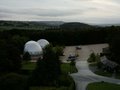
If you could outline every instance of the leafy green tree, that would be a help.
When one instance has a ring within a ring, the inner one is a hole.
[[[43,60],[46,62],[48,71],[50,73],[52,73],[48,75],[49,79],[53,79],[53,80],[57,78],[59,76],[60,72],[60,64],[59,55],[53,50],[53,46],[51,45],[50,45],[45,48],[45,52],[43,53],[44,57],[43,55]]]
[[[0,78],[0,90],[24,90],[24,89],[26,85],[27,78],[24,76],[13,73],[10,73]]]
[[[75,66],[75,61],[73,60],[71,60],[70,64],[71,66]]]
[[[21,67],[21,60],[20,53],[19,49],[12,44],[7,43],[3,40],[1,40],[0,43],[0,70],[4,72],[8,71],[7,72],[15,71],[19,71]]]
[[[29,82],[29,86],[37,86],[48,85],[45,83],[48,83],[46,80],[48,74],[45,61],[44,61],[39,58],[37,64],[37,65],[30,78],[29,79],[28,84]]]
[[[32,83],[30,84],[35,85],[40,85],[38,86],[43,85],[51,85],[55,84],[56,80],[57,80],[61,73],[60,64],[59,57],[54,51],[52,46],[50,45],[46,47],[43,54],[43,58],[38,60],[36,68],[33,73],[32,78],[31,76],[31,81]]]
[[[9,67],[10,62],[7,57],[6,43],[4,40],[0,40],[0,72],[5,71],[7,71]]]
[[[61,46],[57,46],[53,48],[56,53],[58,56],[62,56],[63,54],[63,49],[65,49]]]
[[[22,60],[21,62],[21,58],[20,54],[21,56],[19,49],[13,45],[11,44],[12,45],[8,45],[7,52],[7,57],[10,62],[10,65],[9,70],[12,71],[19,71],[21,68],[21,64]]]
[[[88,62],[95,62],[96,61],[96,57],[95,53],[91,53],[89,59],[88,57]]]
[[[75,65],[75,60],[71,60],[70,65],[70,74],[72,71],[72,69]]]
[[[24,36],[14,35],[10,40],[12,44],[13,44],[19,49],[21,54],[23,53],[24,45],[28,40],[28,38]]]
[[[111,53],[110,57],[112,61],[113,60],[118,63],[120,64],[120,33],[116,34],[115,36],[111,37],[110,43],[109,44]]]

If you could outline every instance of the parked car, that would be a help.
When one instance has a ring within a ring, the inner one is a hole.
[[[76,55],[70,54],[68,57],[68,61],[76,60]]]
[[[77,48],[78,50],[83,48],[80,47],[82,46],[76,46],[76,50]]]

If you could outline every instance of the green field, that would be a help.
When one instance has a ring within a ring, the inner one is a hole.
[[[62,63],[61,65],[61,69],[63,73],[73,73],[77,72],[77,70],[75,66],[71,66],[69,63]],[[25,63],[27,62],[23,62],[22,65],[22,69],[27,70],[34,70],[36,66],[36,63],[30,62]]]
[[[112,77],[112,73],[110,72],[106,72],[102,70],[98,70],[98,71],[93,72],[98,75],[109,77]]]
[[[31,87],[30,90],[56,90],[56,88],[54,87]]]
[[[74,66],[72,66],[68,63],[65,63],[61,64],[61,69],[63,73],[76,73],[77,71],[76,67]]]
[[[31,87],[30,90],[68,90],[67,87],[62,87],[58,88],[54,87]]]
[[[98,82],[96,83],[92,83],[88,85],[86,90],[120,90],[120,85],[110,83],[102,82]]]
[[[22,69],[25,70],[34,70],[36,66],[36,63],[32,62],[23,62],[22,65]]]

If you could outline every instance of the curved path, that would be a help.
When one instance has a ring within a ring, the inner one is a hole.
[[[103,81],[113,83],[120,84],[120,80],[106,77],[100,76],[95,74],[90,70],[89,69],[88,65],[87,60],[90,54],[91,53],[93,52],[98,53],[102,52],[102,48],[109,46],[106,44],[95,44],[97,45],[91,45],[82,46],[81,45],[82,49],[76,52],[79,54],[79,57],[77,61],[76,62],[76,66],[78,70],[78,73],[71,74],[71,75],[73,78],[75,82],[76,86],[76,90],[86,90],[86,86],[90,83],[94,82],[98,82]],[[66,47],[66,51],[65,49],[66,53],[65,53],[66,55],[71,52],[69,52],[67,53],[67,49],[69,49],[68,51],[75,52],[75,47]]]

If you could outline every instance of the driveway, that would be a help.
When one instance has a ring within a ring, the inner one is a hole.
[[[65,54],[64,52],[65,57],[61,59],[63,59],[64,62],[66,58],[67,60],[67,55],[68,57],[69,53],[75,53],[79,54],[79,56],[76,62],[76,66],[78,70],[78,73],[71,74],[71,75],[73,78],[75,82],[76,86],[76,90],[86,90],[86,86],[90,83],[94,82],[98,82],[103,81],[113,83],[120,84],[120,80],[106,77],[100,76],[95,74],[89,69],[88,65],[87,60],[89,56],[92,52],[97,53],[98,53],[102,52],[102,48],[109,46],[106,44],[98,44],[94,45],[87,45],[81,46],[82,48],[81,50],[77,50],[77,52],[75,46],[70,47],[66,47],[65,50]]]

